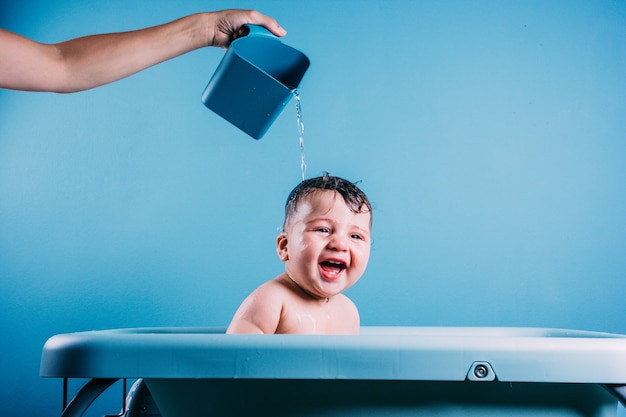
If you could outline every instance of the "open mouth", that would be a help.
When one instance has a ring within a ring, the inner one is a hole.
[[[320,267],[325,274],[329,277],[336,277],[346,268],[346,264],[340,261],[327,260],[329,261],[323,261],[320,263]]]

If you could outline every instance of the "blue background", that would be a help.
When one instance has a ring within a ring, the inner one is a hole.
[[[129,30],[161,23],[195,12],[233,7],[258,9],[275,17],[289,32],[284,42],[305,52],[313,62],[301,85],[308,177],[327,172],[357,181],[374,203],[373,247],[368,271],[348,295],[359,305],[363,325],[510,326],[558,327],[626,333],[626,162],[626,2],[622,1],[261,1],[147,1],[26,0],[1,4],[1,26],[42,42],[56,42],[91,33]],[[226,326],[239,303],[253,288],[283,270],[274,250],[285,198],[300,179],[300,152],[293,99],[263,139],[254,141],[205,108],[199,97],[224,53],[220,49],[201,49],[105,87],[70,95],[0,91],[0,247],[1,415],[50,415],[60,411],[61,382],[38,377],[40,351],[47,338],[58,333],[96,329],[144,326]]]

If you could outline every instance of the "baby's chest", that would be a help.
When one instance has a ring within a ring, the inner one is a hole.
[[[323,334],[332,333],[335,325],[331,311],[323,310],[315,310],[299,308],[295,308],[285,312],[278,329],[280,333],[294,333]]]

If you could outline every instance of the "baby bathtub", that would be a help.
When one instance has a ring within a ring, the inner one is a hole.
[[[63,416],[80,416],[97,396],[116,380],[142,378],[164,417],[223,416],[506,416],[616,416],[620,402],[626,406],[626,335],[555,329],[525,328],[363,327],[359,336],[311,335],[225,335],[222,329],[200,328],[146,328],[94,331],[57,335],[50,338],[43,347],[40,375],[44,377],[91,379],[64,410]]]

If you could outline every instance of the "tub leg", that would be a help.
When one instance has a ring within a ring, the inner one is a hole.
[[[81,417],[97,397],[99,396],[108,388],[120,378],[104,379],[98,378],[94,378],[84,385],[68,405],[63,409],[62,417]],[[64,396],[65,392],[65,384],[64,387]]]
[[[626,407],[626,385],[612,384],[605,384],[605,386],[622,405],[622,406]]]

